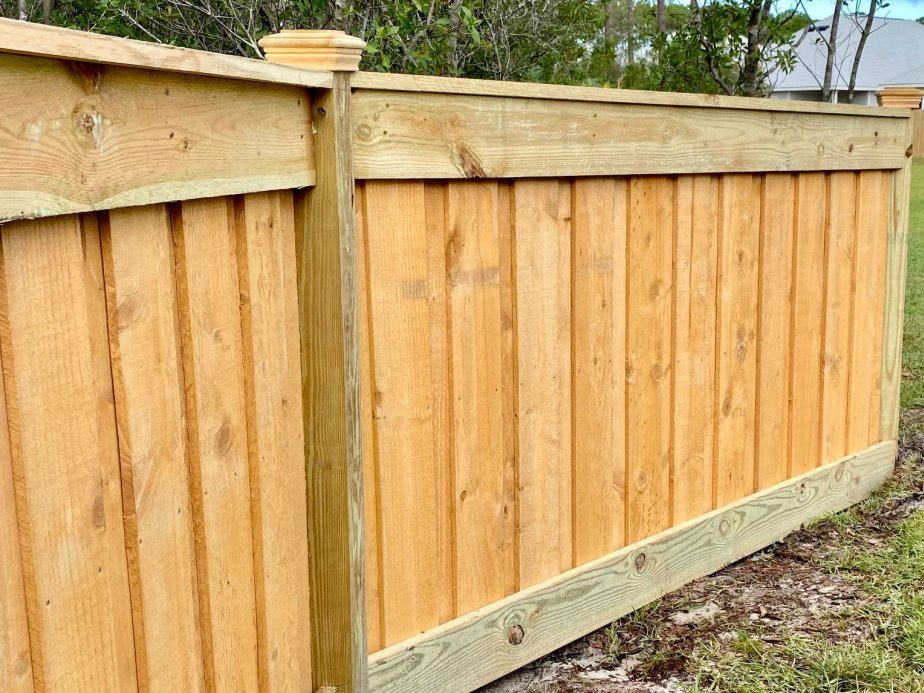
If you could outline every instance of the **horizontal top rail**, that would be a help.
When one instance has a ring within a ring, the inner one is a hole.
[[[162,71],[188,73],[234,79],[311,87],[328,88],[332,87],[332,74],[327,71],[298,68],[251,59],[91,33],[32,23],[0,18],[0,52]]]
[[[654,105],[684,107],[704,107],[777,112],[870,116],[888,118],[910,118],[910,110],[857,105],[786,101],[762,98],[677,93],[558,85],[381,73],[359,72],[352,76],[351,84],[353,88],[370,90],[526,98],[640,105]]]

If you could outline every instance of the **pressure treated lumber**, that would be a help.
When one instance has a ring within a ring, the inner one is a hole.
[[[354,93],[353,167],[357,179],[475,178],[704,173],[881,169],[896,169],[905,163],[907,120],[857,116],[840,120],[821,113],[786,113],[649,105],[593,103],[505,97],[372,91],[358,90]],[[837,139],[831,137],[832,127],[838,131]]]
[[[314,184],[314,171],[309,119],[310,108],[308,92],[298,87],[249,82],[0,54],[0,149],[3,153],[3,166],[0,170],[0,221],[206,197],[302,187]]]
[[[198,74],[224,78],[311,87],[330,87],[331,73],[320,70],[296,69],[263,61],[116,37],[33,23],[0,18],[0,52],[127,67],[135,67],[188,74]]]
[[[640,607],[666,593],[775,542],[811,518],[834,512],[862,500],[892,474],[897,446],[891,440],[779,484],[582,566],[370,657],[370,688],[377,693],[410,693],[423,690],[449,693],[470,691]]]

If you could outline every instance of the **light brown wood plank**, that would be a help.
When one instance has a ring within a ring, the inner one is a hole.
[[[258,684],[251,499],[239,288],[233,208],[228,198],[186,202],[173,215],[179,314],[187,416],[187,439],[196,539],[199,603],[207,688],[256,689]]]
[[[372,332],[380,514],[379,521],[384,644],[391,644],[438,625],[443,608],[441,602],[452,598],[443,588],[445,565],[441,564],[446,523],[438,514],[448,509],[442,495],[440,466],[448,465],[447,449],[435,449],[439,395],[446,396],[445,386],[438,383],[445,377],[446,351],[433,352],[435,331],[437,348],[446,343],[445,271],[431,265],[430,244],[443,248],[444,238],[428,232],[425,216],[425,192],[423,183],[370,183],[365,186],[370,303]]]
[[[715,506],[721,507],[752,493],[754,489],[754,466],[755,414],[757,398],[757,383],[758,271],[760,219],[760,180],[753,176],[728,175],[723,177],[721,185],[722,208],[721,219],[717,356],[716,429],[714,483]]]
[[[0,18],[0,52],[5,52],[131,67],[136,67],[188,74],[198,74],[233,79],[316,87],[331,87],[331,73],[317,70],[296,69],[259,60],[129,39]]]
[[[673,225],[674,221],[674,183],[670,178],[631,178],[629,193],[628,267],[626,373],[626,426],[627,542],[634,542],[657,533],[670,525],[671,506],[670,495],[672,394],[671,383]]]
[[[308,548],[306,479],[300,361],[300,351],[293,196],[290,191],[250,194],[237,202],[236,236],[240,290],[252,515],[253,514],[258,669],[260,690],[268,693],[303,689],[311,680],[310,610]]]
[[[793,176],[784,174],[768,174],[764,179],[760,221],[759,334],[757,402],[756,460],[755,483],[758,491],[785,480],[788,474],[790,420],[789,416],[792,302],[793,292],[792,277],[794,194]]]
[[[854,314],[850,371],[850,385],[848,419],[848,449],[854,450],[880,441],[880,385],[883,337],[886,265],[887,261],[889,176],[882,172],[872,171],[859,174],[857,181],[857,199],[863,202],[857,205],[857,241],[854,262]]]
[[[522,589],[554,576],[572,566],[572,501],[570,301],[571,269],[570,260],[571,200],[569,186],[556,180],[517,181],[513,189],[513,204],[516,271],[518,406],[518,588]]]
[[[850,172],[838,172],[828,176],[828,206],[826,237],[826,305],[823,362],[822,443],[821,462],[826,463],[842,457],[847,451],[847,427],[852,319],[854,310],[854,263],[857,207],[863,204],[856,199],[856,175]]]
[[[4,153],[4,166],[0,174],[0,220],[37,217],[185,199],[298,187],[315,183],[309,119],[309,97],[305,89],[196,76],[54,61],[48,59],[0,54],[0,115],[0,148]]]
[[[353,142],[354,168],[357,179],[502,178],[740,172],[845,170],[900,168],[905,160],[905,120],[858,116],[845,119],[823,114],[780,113],[696,107],[682,108],[658,105],[614,104],[467,95],[431,94],[357,90],[353,98],[355,128]]]
[[[33,693],[32,659],[30,650],[25,588],[22,571],[22,560],[20,548],[20,529],[18,525],[11,449],[9,435],[9,424],[4,390],[0,387],[0,554],[4,557],[0,564],[0,690],[16,693]]]
[[[199,623],[192,508],[190,503],[185,428],[185,408],[176,302],[173,243],[168,213],[163,205],[111,211],[102,234],[104,266],[108,304],[109,332],[122,472],[123,499],[134,612],[136,658],[144,691],[202,691],[205,684]]]
[[[715,370],[718,221],[718,178],[704,176],[684,177],[677,180],[677,209],[675,251],[674,320],[674,402],[672,495],[673,499],[673,523],[677,524],[712,509],[714,429]]]
[[[824,327],[824,296],[825,292],[824,251],[826,200],[825,179],[823,174],[802,174],[796,179],[794,245],[792,336],[790,378],[791,407],[790,418],[790,466],[788,476],[793,476],[817,467],[820,462],[822,394],[822,355]]]
[[[573,353],[574,536],[573,544],[575,564],[580,565],[621,547],[625,542],[625,415],[626,200],[627,192],[625,179],[580,179],[574,183],[573,253]]]
[[[452,457],[454,468],[456,598],[458,614],[464,614],[513,592],[515,583],[514,526],[513,489],[505,486],[504,442],[502,368],[503,335],[500,276],[500,230],[498,226],[498,188],[496,182],[454,182],[448,184],[445,213],[448,225],[447,266],[452,353]]]
[[[910,184],[912,172],[912,161],[909,157],[904,167],[898,171],[887,175],[890,185],[887,200],[887,251],[883,346],[882,346],[880,438],[884,440],[896,439],[898,435],[900,398],[905,282],[907,267],[907,251],[909,227]],[[906,137],[910,142],[910,126]]]
[[[360,367],[355,268],[355,237],[354,189],[349,142],[351,131],[349,73],[335,73],[333,90],[313,92],[312,130],[314,134],[318,185],[296,196],[296,245],[301,343],[301,366],[308,493],[309,560],[312,632],[321,635],[312,638],[312,679],[314,688],[333,687],[345,693],[365,690],[367,649],[364,604],[364,517]]]
[[[52,220],[4,225],[2,232],[2,286],[0,290],[0,335],[15,480],[17,517],[22,537],[23,561],[35,687],[47,691],[124,691],[136,688],[135,657],[120,492],[119,466],[98,228],[94,217],[65,216]]]
[[[748,497],[727,508],[717,510],[601,558],[373,656],[370,661],[370,686],[377,693],[414,693],[421,691],[468,692],[600,627],[681,586],[775,542],[810,519],[834,512],[865,498],[893,472],[896,449],[894,442],[886,442]],[[510,635],[519,626],[522,630],[522,640]]]

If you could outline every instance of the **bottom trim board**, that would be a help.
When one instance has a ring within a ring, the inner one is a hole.
[[[843,509],[867,497],[892,474],[897,449],[895,441],[887,441],[804,474],[624,548],[369,656],[369,688],[376,693],[469,692],[601,627],[682,586],[776,542],[808,520]]]

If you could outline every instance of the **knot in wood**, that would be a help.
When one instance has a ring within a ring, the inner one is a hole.
[[[516,646],[521,644],[524,638],[525,633],[521,625],[515,623],[508,631],[508,642],[512,645]]]
[[[637,570],[641,570],[645,565],[647,561],[647,555],[643,552],[639,552],[634,559],[634,563]]]

